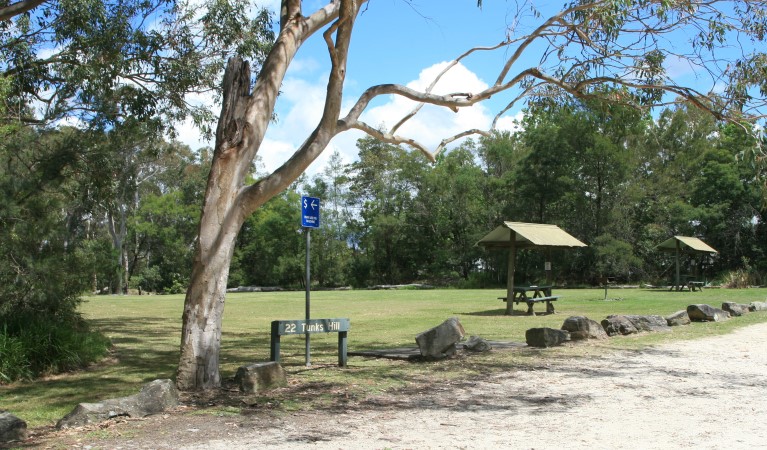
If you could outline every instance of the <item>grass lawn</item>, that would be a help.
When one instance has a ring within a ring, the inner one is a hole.
[[[467,333],[488,339],[524,342],[525,330],[535,327],[560,328],[566,317],[579,314],[598,321],[610,314],[647,314],[667,315],[697,302],[719,307],[724,300],[745,303],[767,300],[767,289],[720,290],[708,289],[701,292],[670,292],[665,290],[609,289],[606,301],[604,289],[556,290],[553,294],[562,296],[555,304],[557,314],[525,316],[525,305],[516,306],[517,315],[504,316],[505,303],[496,298],[505,295],[505,290],[481,290],[316,291],[311,293],[312,318],[350,318],[349,350],[415,346],[415,335],[453,316],[458,317]],[[76,404],[135,394],[143,383],[160,378],[173,378],[178,360],[183,296],[87,296],[80,310],[97,328],[110,337],[115,347],[113,358],[86,371],[0,387],[0,410],[6,409],[25,420],[30,427],[51,425],[70,411]],[[638,348],[675,339],[691,339],[707,335],[725,333],[735,328],[767,320],[767,313],[760,312],[718,323],[700,323],[674,329],[672,333],[658,333],[612,338],[603,342],[541,350],[531,349],[492,352],[452,361],[418,363],[351,357],[347,368],[337,368],[337,335],[333,333],[311,335],[311,368],[305,367],[305,343],[303,335],[281,337],[281,360],[292,386],[304,386],[306,391],[322,393],[309,404],[285,397],[279,400],[285,408],[315,407],[341,389],[347,394],[358,396],[404,386],[412,380],[439,377],[454,378],[485,374],[520,366],[540,364],[541,359],[589,355],[613,349]],[[270,323],[274,320],[304,319],[305,292],[229,293],[225,309],[221,355],[221,373],[224,378],[232,377],[239,366],[269,359]],[[545,304],[536,304],[535,311],[545,311]]]

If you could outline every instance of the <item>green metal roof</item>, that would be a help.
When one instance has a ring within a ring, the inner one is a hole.
[[[585,244],[555,225],[545,224],[526,223],[505,221],[504,223],[493,230],[482,238],[477,244],[489,247],[510,247],[510,237],[513,230],[516,234],[515,246],[519,248],[544,247],[587,247]]]
[[[680,251],[693,252],[718,253],[717,251],[701,240],[695,237],[675,236],[670,238],[657,246],[658,249],[666,251],[675,251],[677,247],[677,242],[679,242]]]

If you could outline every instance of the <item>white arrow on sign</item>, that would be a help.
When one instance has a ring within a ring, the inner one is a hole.
[[[313,200],[311,204],[313,210],[316,209],[317,205],[314,200]]]

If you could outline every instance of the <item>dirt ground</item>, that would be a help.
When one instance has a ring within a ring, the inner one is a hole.
[[[171,449],[296,449],[474,449],[481,448],[658,449],[681,448],[712,449],[767,448],[767,324],[758,324],[721,336],[657,346],[646,350],[614,352],[600,357],[559,360],[544,367],[490,376],[484,379],[464,380],[404,394],[400,393],[353,401],[338,410],[275,414],[270,412],[216,417],[176,413],[111,425],[107,428],[61,432],[53,439],[33,445],[46,448]]]

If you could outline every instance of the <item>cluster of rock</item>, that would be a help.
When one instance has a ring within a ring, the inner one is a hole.
[[[471,336],[464,340],[466,333],[458,318],[453,317],[446,320],[441,324],[437,326],[418,334],[416,340],[421,357],[427,360],[437,360],[447,358],[455,355],[459,349],[475,353],[484,352],[491,350],[491,344],[486,340],[477,336]]]
[[[526,341],[529,346],[545,348],[560,345],[564,342],[589,339],[605,339],[611,336],[620,335],[626,335],[643,332],[668,332],[675,326],[688,325],[692,322],[722,321],[754,311],[767,310],[767,302],[754,302],[748,305],[725,301],[720,309],[706,304],[697,304],[689,305],[686,310],[682,310],[665,317],[657,315],[609,315],[599,323],[586,317],[580,316],[573,316],[566,319],[560,329],[546,328],[533,328],[526,331]]]
[[[80,403],[68,414],[57,422],[56,427],[62,429],[82,426],[100,422],[119,417],[141,418],[177,407],[179,403],[179,394],[173,382],[167,379],[153,381],[144,385],[138,394],[126,397],[105,400],[98,403]],[[27,423],[6,411],[0,411],[0,444],[23,441],[28,438]]]

